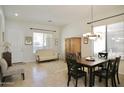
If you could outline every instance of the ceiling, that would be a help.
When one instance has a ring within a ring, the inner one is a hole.
[[[34,22],[50,25],[60,26],[64,26],[65,25],[76,21],[81,20],[92,17],[90,16],[91,10],[90,11],[91,7],[92,6],[86,5],[4,5],[3,8],[5,13],[5,17],[10,19],[21,20],[30,22]],[[124,4],[123,6],[119,5],[97,5],[99,6],[94,5],[93,8],[94,16],[97,15],[101,15],[107,13],[109,13],[115,10],[118,10],[123,8],[124,10]],[[14,16],[14,13],[18,13],[19,14],[18,16]],[[48,20],[52,20],[52,22],[48,22]]]

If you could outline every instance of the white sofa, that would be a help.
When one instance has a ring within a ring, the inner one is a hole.
[[[41,50],[37,50],[35,54],[36,56],[36,61],[39,62],[45,61],[58,59],[58,55],[54,50],[50,49],[39,49]]]

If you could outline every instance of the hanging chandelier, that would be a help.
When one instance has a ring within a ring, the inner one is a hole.
[[[100,34],[96,33],[93,32],[93,23],[91,23],[91,32],[83,34],[83,37],[87,37],[88,39],[95,40],[99,38],[100,38]],[[91,21],[93,21],[93,5],[91,5]]]

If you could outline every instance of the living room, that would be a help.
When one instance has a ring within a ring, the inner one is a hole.
[[[90,32],[91,32],[91,25],[86,23],[88,22],[92,22],[95,20],[104,19],[106,20],[99,21],[93,24],[94,28],[97,27],[107,25],[109,30],[109,25],[118,24],[116,25],[121,24],[120,28],[124,31],[124,15],[123,13],[124,9],[124,5],[98,5],[100,6],[94,5],[57,5],[59,6],[53,5],[44,5],[46,6],[40,5],[1,5],[0,8],[0,20],[1,18],[0,39],[0,53],[2,58],[2,53],[5,51],[2,46],[6,44],[10,47],[6,50],[10,52],[11,52],[11,60],[12,64],[24,66],[25,79],[23,80],[19,77],[21,76],[8,77],[3,85],[3,87],[30,87],[28,86],[35,87],[66,87],[68,78],[67,77],[67,68],[65,60],[65,38],[80,37],[81,39],[81,58],[85,57],[92,56],[95,54],[93,53],[95,49],[92,43],[96,41],[89,40],[85,43],[83,38],[83,34]],[[39,53],[39,49],[45,50],[46,49],[52,49],[51,53],[52,52],[54,51],[58,55],[53,59],[56,59],[48,62],[40,62],[43,58],[49,59],[47,58],[43,55],[49,55],[51,58],[50,54],[50,50],[44,52],[42,51],[38,54],[38,58],[37,55],[36,56],[38,50]],[[121,84],[116,86],[120,87],[124,87],[124,71],[123,67],[124,65],[123,60],[120,63],[119,73],[120,77]],[[95,86],[98,87],[105,87],[104,83],[99,83],[97,79],[96,82]],[[81,79],[78,83],[79,88],[80,87],[84,87],[85,86]],[[124,55],[123,52],[123,43],[121,43],[120,49],[122,49],[121,58],[123,59]],[[75,83],[72,81],[70,81],[70,86],[74,87]],[[123,41],[123,35],[124,33],[122,32],[122,36],[121,40]],[[112,49],[108,49],[109,52],[114,52],[110,50]],[[40,42],[39,45],[34,42]],[[111,85],[109,82],[109,87],[111,87]],[[43,41],[39,41],[39,39],[41,40]],[[111,17],[113,18],[108,18]],[[39,38],[38,40],[36,39]]]

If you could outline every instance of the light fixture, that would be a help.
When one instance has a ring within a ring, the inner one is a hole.
[[[10,50],[11,44],[8,42],[6,41],[2,43],[2,46],[4,50],[4,52],[8,52],[12,50]]]
[[[48,22],[52,22],[52,20],[48,20]]]
[[[18,16],[18,13],[14,13],[15,16]]]
[[[95,40],[99,38],[101,36],[98,34],[93,32],[93,23],[91,23],[91,32],[83,34],[83,37],[87,37],[88,39]],[[93,21],[93,5],[91,5],[91,21]]]

